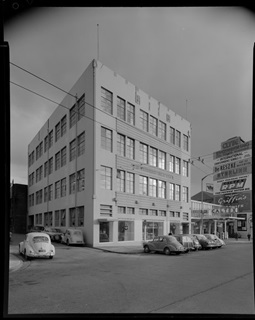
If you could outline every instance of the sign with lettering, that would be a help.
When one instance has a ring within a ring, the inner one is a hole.
[[[252,141],[247,142],[233,147],[221,150],[213,153],[213,159],[216,159],[224,156],[233,154],[237,152],[239,152],[253,148],[252,147]]]
[[[216,195],[215,198],[215,203],[219,205],[224,206],[231,208],[235,209],[235,213],[237,209],[239,211],[237,212],[250,211],[251,211],[252,206],[251,197],[251,192],[249,191],[242,191],[244,192],[239,192],[231,194]]]
[[[216,182],[214,186],[214,193],[215,195],[222,194],[227,194],[242,191],[247,191],[252,189],[252,182],[251,175],[242,175],[244,176],[240,176],[237,178],[224,179]]]

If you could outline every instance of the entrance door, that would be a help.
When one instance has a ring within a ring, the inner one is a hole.
[[[99,242],[109,242],[110,235],[109,230],[110,230],[109,226],[109,222],[100,222],[100,237]]]

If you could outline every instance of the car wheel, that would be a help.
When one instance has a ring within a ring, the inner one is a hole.
[[[24,258],[26,261],[30,260],[30,256],[29,258],[26,253],[26,248],[24,251]]]
[[[144,248],[144,252],[147,253],[151,252],[150,251],[149,247],[146,245]]]
[[[180,255],[182,253],[180,252],[176,252],[176,255]]]
[[[49,256],[49,259],[53,259],[53,256]]]
[[[166,255],[170,255],[171,252],[169,248],[167,246],[164,250],[164,252]]]

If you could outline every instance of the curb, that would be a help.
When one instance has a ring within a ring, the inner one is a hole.
[[[135,251],[131,252],[121,252],[112,250],[108,250],[103,248],[93,247],[93,249],[102,250],[100,251],[113,253],[120,254],[139,254],[143,253],[142,249],[141,252],[133,252]]]
[[[19,258],[14,254],[10,252],[9,269],[10,272],[12,272],[16,271],[22,267],[23,265],[23,260],[22,260]]]

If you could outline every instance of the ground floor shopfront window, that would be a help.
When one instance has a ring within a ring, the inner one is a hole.
[[[157,236],[162,235],[163,235],[163,230],[164,232],[163,226],[163,222],[153,222],[143,221],[143,231],[142,229],[143,235],[143,240],[148,240],[152,239]]]
[[[118,241],[133,241],[134,239],[134,221],[119,221],[118,224]]]

